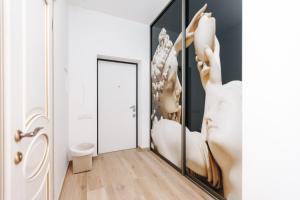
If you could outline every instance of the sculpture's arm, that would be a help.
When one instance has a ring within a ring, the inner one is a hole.
[[[193,41],[194,33],[197,27],[198,23],[200,19],[204,14],[204,10],[205,11],[207,7],[207,4],[205,4],[194,16],[190,23],[186,29],[186,47],[189,47]],[[177,55],[182,49],[182,34],[180,33],[174,44],[174,47]],[[210,13],[205,13],[205,14],[209,16],[212,14]]]
[[[214,49],[214,53],[208,46],[205,50],[205,56],[207,56],[208,60],[208,64],[207,64],[196,58],[197,66],[202,84],[205,90],[208,83],[218,84],[222,84],[221,67],[220,58],[219,56],[220,48],[219,42],[216,36],[215,38],[215,43],[214,41],[215,46]]]
[[[190,132],[188,128],[186,128],[186,161],[187,167],[197,174],[207,178],[208,182],[216,188],[220,188],[222,182],[220,169],[214,159],[205,140],[201,137],[201,133],[197,132]],[[177,122],[170,120],[164,119],[160,119],[159,121],[155,118],[152,126],[151,135],[154,143],[157,148],[158,152],[174,164],[179,167],[181,163],[181,150],[180,146],[181,142],[181,124]]]

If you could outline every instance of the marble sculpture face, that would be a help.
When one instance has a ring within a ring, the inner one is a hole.
[[[151,76],[152,80],[152,90],[155,102],[158,107],[158,111],[161,116],[165,118],[179,122],[181,115],[180,97],[181,93],[181,85],[178,76],[178,68],[177,53],[172,43],[169,39],[169,37],[165,29],[162,29],[159,35],[159,46],[158,46],[151,64],[152,64],[152,72]]]
[[[176,55],[175,51],[172,50],[169,55],[164,66],[170,69],[168,75],[166,83],[160,96],[159,104],[160,110],[161,115],[165,118],[173,120],[180,122],[180,119],[181,107],[179,103],[182,89],[181,84],[179,80],[177,71],[178,69],[178,64]]]

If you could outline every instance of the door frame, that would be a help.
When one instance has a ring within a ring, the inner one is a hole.
[[[3,97],[4,91],[3,93],[4,85],[3,87],[4,82],[4,78],[3,74],[4,70],[4,60],[3,62],[4,56],[4,43],[3,45],[4,39],[4,4],[3,0],[0,0],[0,49],[0,200],[4,200],[4,109],[4,100],[4,95]]]
[[[99,138],[99,120],[98,122],[99,116],[99,104],[98,106],[99,96],[98,87],[99,83],[99,79],[98,75],[99,71],[99,61],[103,61],[119,63],[127,64],[131,64],[136,66],[136,148],[138,148],[138,63],[134,62],[130,62],[114,59],[101,58],[97,58],[97,94],[97,155],[99,155],[99,146],[98,142]]]

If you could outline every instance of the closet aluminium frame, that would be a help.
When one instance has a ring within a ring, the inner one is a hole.
[[[186,109],[185,111],[186,103],[186,58],[187,60],[186,52],[186,48],[182,48],[182,56],[181,63],[182,67],[181,76],[182,96],[181,94],[182,108],[182,112],[181,116],[182,120],[181,127],[181,169],[171,162],[166,158],[157,152],[151,147],[152,139],[151,135],[152,123],[151,116],[150,119],[150,138],[149,142],[150,150],[163,160],[173,167],[176,170],[189,180],[202,189],[207,193],[213,198],[217,200],[225,200],[225,198],[214,190],[196,178],[192,176],[187,173],[186,164],[186,133],[185,129],[186,125]],[[159,14],[150,25],[150,62],[152,59],[152,37],[153,39],[152,32],[152,28],[154,25],[173,4],[176,0],[171,0]],[[184,30],[185,30],[188,23],[187,10],[188,8],[186,0],[181,0],[181,30]],[[152,78],[150,78],[150,117],[152,113]],[[185,31],[181,31],[183,39],[187,36]],[[182,40],[182,46],[185,47],[186,45],[186,41]],[[150,64],[150,77],[151,75],[151,62]]]

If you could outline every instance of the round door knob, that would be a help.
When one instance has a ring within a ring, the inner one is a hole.
[[[18,165],[22,160],[23,156],[21,152],[17,152],[14,159],[15,164]]]

